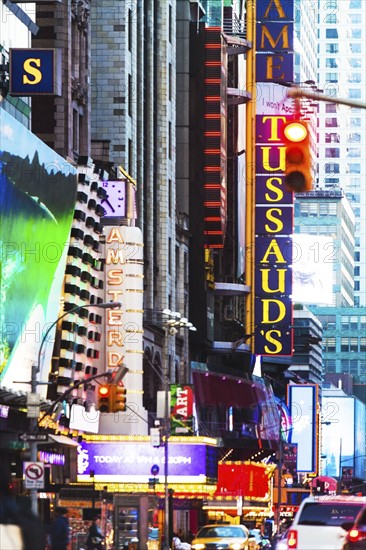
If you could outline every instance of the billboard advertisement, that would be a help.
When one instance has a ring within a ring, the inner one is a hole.
[[[300,385],[290,384],[288,387],[288,403],[291,414],[293,425],[291,443],[297,445],[297,471],[307,473],[316,473],[317,469],[318,441],[317,436],[317,417],[316,413],[318,404],[318,386],[314,384],[304,384]]]
[[[148,483],[152,466],[157,465],[162,476],[164,475],[164,447],[152,447],[150,442],[111,441],[107,442],[88,442],[82,441],[78,448],[78,481],[86,481],[90,479],[90,474],[93,470],[95,481]],[[207,450],[205,444],[183,444],[169,443],[169,454],[168,458],[169,472],[169,482],[195,482],[206,483],[206,458]]]
[[[355,398],[346,396],[323,396],[322,401],[322,409],[324,422],[322,428],[322,437],[323,457],[323,468],[325,475],[333,477],[338,477],[342,475],[342,467],[354,468],[354,458],[355,454],[364,454],[364,445],[362,451],[355,452]],[[364,432],[364,424],[361,432]]]
[[[293,301],[299,303],[307,303],[317,305],[333,305],[334,296],[333,293],[333,265],[337,258],[335,251],[335,244],[332,237],[300,234],[293,234]]]
[[[285,167],[285,146],[282,139],[282,129],[287,120],[285,116],[267,115],[256,115],[256,145],[255,149],[256,161],[255,210],[255,305],[254,309],[255,325],[255,355],[292,355],[293,343],[289,328],[292,323],[292,260],[293,204],[293,194],[286,190],[283,183]]]
[[[73,218],[77,188],[76,171],[72,165],[56,153],[7,113],[0,108],[0,206],[1,224],[0,235],[2,254],[0,288],[2,306],[0,316],[2,331],[0,343],[0,385],[11,387],[14,380],[27,381],[31,379],[32,364],[37,362],[39,349],[45,331],[58,317],[60,300],[67,255],[69,235]],[[50,334],[40,361],[40,380],[47,381],[54,336]],[[17,384],[16,390],[30,391],[29,384]],[[46,392],[47,386],[39,386],[38,393]]]
[[[188,385],[184,385],[170,384],[171,401],[170,424],[170,431],[172,435],[193,435],[194,426],[193,423],[194,418],[193,413],[194,398],[193,387]]]

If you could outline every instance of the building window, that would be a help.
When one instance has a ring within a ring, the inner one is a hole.
[[[335,174],[339,174],[340,172],[339,168],[339,164],[335,163],[326,163],[325,166],[325,172],[326,174],[330,174],[334,173]]]
[[[355,143],[357,142],[361,142],[361,134],[357,133],[352,133],[347,136],[347,141],[351,143],[351,142]]]
[[[333,337],[329,337],[325,338],[325,346],[326,352],[335,352],[336,350],[336,339]]]
[[[325,136],[325,143],[340,143],[340,137],[338,133],[326,133]]]
[[[350,0],[349,7],[351,9],[361,9],[362,5],[361,7],[362,0]]]
[[[336,73],[326,73],[326,82],[330,82],[335,83],[333,82],[338,82],[338,74]]]
[[[349,60],[348,58],[348,62],[351,68],[361,68],[362,66],[362,60],[358,58],[354,59],[350,58]]]
[[[128,49],[131,53],[132,49],[132,10],[128,9]]]
[[[132,81],[132,75],[130,74],[128,74],[128,113],[131,118],[132,116],[132,98],[133,94]]]
[[[349,173],[353,173],[360,174],[361,172],[361,164],[357,163],[349,163],[348,165],[348,169]]]
[[[326,118],[325,121],[325,126],[328,127],[338,127],[337,118]]]
[[[362,23],[362,19],[361,14],[350,14],[349,17],[351,24],[356,25],[361,25]]]
[[[336,14],[327,14],[324,21],[325,23],[334,24],[338,23],[338,19]]]
[[[361,89],[356,89],[350,88],[349,91],[349,98],[354,99],[360,99],[361,97]]]
[[[333,38],[337,39],[338,37],[338,30],[335,28],[328,28],[330,29],[326,29],[326,38],[329,39]]]
[[[349,338],[341,338],[341,352],[348,352],[349,350]]]
[[[349,123],[350,126],[353,127],[361,127],[361,118],[351,117]]]
[[[329,53],[334,54],[339,53],[339,45],[335,43],[328,43],[330,44],[326,44],[326,53]]]
[[[337,59],[333,58],[326,58],[326,68],[338,68],[338,64]]]
[[[329,103],[330,104],[326,104],[325,108],[325,112],[328,113],[336,113],[337,111],[337,106],[338,105]]]
[[[361,83],[362,78],[361,77],[361,73],[351,73],[347,78],[347,82],[352,83]]]
[[[361,39],[362,37],[362,32],[360,28],[356,28],[358,29],[351,29],[351,38],[356,39]]]
[[[362,50],[361,49],[361,43],[350,43],[350,50],[352,54],[360,54]]]
[[[326,158],[339,158],[340,154],[340,149],[338,148],[326,148],[325,150],[325,154]]]
[[[350,149],[347,149],[347,155],[348,157],[357,158],[361,157],[361,149],[359,148],[354,148]]]

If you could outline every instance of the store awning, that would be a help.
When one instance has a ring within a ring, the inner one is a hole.
[[[56,443],[63,446],[78,447],[79,443],[68,437],[63,435],[59,435],[49,434],[49,443]],[[44,444],[43,442],[42,445]]]

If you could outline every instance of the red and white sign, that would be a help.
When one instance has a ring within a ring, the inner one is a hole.
[[[30,489],[44,489],[44,462],[24,462],[25,488]]]

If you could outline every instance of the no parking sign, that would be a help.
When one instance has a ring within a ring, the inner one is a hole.
[[[44,462],[24,462],[25,487],[25,488],[30,489],[44,489]]]

